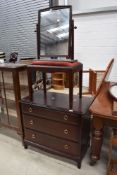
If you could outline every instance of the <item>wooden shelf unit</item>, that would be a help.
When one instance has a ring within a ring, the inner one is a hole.
[[[26,85],[21,85],[22,83],[21,77],[25,78],[24,77],[24,71],[25,73],[26,71],[27,66],[22,64],[6,63],[3,64],[0,64],[0,122],[1,126],[4,126],[13,129],[17,131],[17,133],[21,134],[21,128],[20,111],[19,100],[23,97],[22,94],[25,94],[26,96],[26,92],[24,93],[21,92],[25,90],[24,86]],[[28,85],[27,87],[27,93],[28,91]],[[22,73],[23,75],[21,75]]]
[[[52,73],[52,87],[56,90],[61,90],[65,88],[65,82],[64,84],[65,78],[65,74],[61,72],[54,72],[56,73]]]

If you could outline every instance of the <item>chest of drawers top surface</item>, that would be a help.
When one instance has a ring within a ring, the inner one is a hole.
[[[58,113],[58,111],[62,113],[62,112],[70,114],[83,114],[87,113],[89,107],[92,101],[92,98],[90,97],[85,97],[85,96],[80,99],[78,95],[74,95],[73,98],[73,109],[71,112],[69,109],[69,95],[67,94],[57,93],[51,92],[47,93],[47,97],[45,102],[44,98],[44,94],[43,91],[39,91],[41,92],[35,92],[33,96],[33,101],[30,101],[29,97],[24,98],[21,100],[21,104],[24,105],[28,105],[27,107],[32,106],[34,107],[34,106],[38,108],[39,107],[41,107],[42,111],[43,109],[45,110],[50,109],[54,111],[55,112],[54,115],[56,115],[56,110]],[[24,106],[23,108],[23,112],[24,111],[28,110],[26,108],[25,110],[26,106]]]

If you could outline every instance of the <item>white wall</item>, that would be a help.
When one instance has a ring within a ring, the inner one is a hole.
[[[93,68],[94,69],[104,70],[107,66],[111,58],[115,58],[116,65],[115,63],[114,66],[116,69],[115,68],[113,73],[114,73],[112,78],[117,78],[117,12],[115,13],[114,13],[110,12],[112,13],[94,14],[92,15],[74,16],[75,26],[76,24],[77,28],[75,31],[75,35],[74,39],[75,45],[75,51],[74,49],[75,54],[75,58],[78,58],[83,64],[85,69]]]
[[[104,7],[113,6],[117,5],[117,0],[79,0],[79,3],[80,9],[88,9],[95,8]]]
[[[59,1],[59,5],[65,5],[65,0],[57,0]]]
[[[86,70],[90,68],[98,70],[105,70],[109,62],[112,58],[115,58],[114,66],[113,67],[109,80],[117,82],[117,12],[107,12],[103,13],[90,14],[80,15],[75,15],[73,16],[77,29],[75,30],[74,41],[75,48],[74,49],[75,59],[77,59],[82,62],[85,70]],[[103,7],[116,6],[117,4],[117,0],[68,0],[68,3],[72,3],[76,10],[90,9],[94,8]]]
[[[110,60],[110,59],[115,58],[115,62],[110,77],[111,81],[117,81],[117,12],[107,12],[105,13],[101,13],[86,15],[77,15],[73,16],[75,23],[75,25],[78,27],[75,31],[74,41],[75,47],[74,51],[75,55],[75,59],[77,59],[82,62],[85,70],[86,70],[90,68],[98,70],[105,70]],[[117,0],[68,0],[68,4],[72,4],[73,6],[73,10],[81,10],[97,8],[102,7],[117,6]],[[64,5],[66,1],[66,0],[59,0],[59,5]]]
[[[117,5],[117,0],[68,0],[68,3],[72,5],[73,5],[73,9],[76,10],[81,10],[90,9],[104,7],[114,6]]]

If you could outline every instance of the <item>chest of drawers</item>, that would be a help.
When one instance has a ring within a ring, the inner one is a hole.
[[[60,94],[57,95],[54,102],[50,102],[52,98],[53,94],[55,98],[55,94],[51,93],[50,93],[48,97],[48,107],[47,105],[45,106],[43,101],[40,100],[42,95],[43,94],[36,95],[32,103],[26,98],[21,101],[22,120],[23,134],[23,142],[25,147],[29,146],[27,145],[32,145],[40,148],[46,151],[66,157],[74,160],[78,162],[78,167],[80,168],[82,159],[85,154],[86,151],[89,144],[90,121],[90,117],[87,111],[91,101],[92,100],[84,96],[80,102],[76,100],[77,102],[77,109],[75,106],[73,111],[71,111],[67,110],[67,105],[66,101],[67,95],[62,95],[62,100],[60,96],[61,101],[58,104],[58,101]],[[37,102],[39,97],[39,102]],[[56,101],[57,98],[57,103]]]

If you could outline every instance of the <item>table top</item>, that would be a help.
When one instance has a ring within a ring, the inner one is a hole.
[[[27,65],[26,64],[12,63],[4,63],[0,64],[0,70],[4,70],[8,71],[17,70],[15,69],[19,70],[27,67]]]
[[[101,118],[108,118],[110,119],[117,120],[117,116],[116,116],[112,114],[113,108],[113,99],[109,92],[109,89],[111,85],[109,82],[103,82],[102,86],[99,93],[91,105],[89,109],[91,113],[95,116],[95,115]]]

